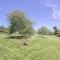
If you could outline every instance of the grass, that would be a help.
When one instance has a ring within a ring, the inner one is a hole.
[[[21,39],[8,39],[7,36],[9,35],[1,34],[0,35],[0,60],[60,60],[60,38],[55,36],[37,36],[39,35],[31,37],[28,42],[29,44],[26,46],[23,45],[23,40]]]

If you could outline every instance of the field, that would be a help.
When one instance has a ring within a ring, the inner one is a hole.
[[[33,36],[31,38],[30,37],[28,42],[29,44],[25,46],[23,44],[23,40],[21,39],[11,39],[7,38],[8,36],[9,35],[1,34],[0,35],[0,60],[60,60],[60,38],[55,36],[41,36],[37,35]]]

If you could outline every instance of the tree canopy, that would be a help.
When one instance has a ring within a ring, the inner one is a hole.
[[[8,14],[8,19],[10,26],[10,30],[9,28],[10,34],[11,34],[15,32],[17,32],[24,35],[25,34],[29,34],[29,35],[33,33],[34,30],[32,25],[32,21],[25,13],[21,11],[16,10],[11,12]]]
[[[43,26],[42,27],[38,29],[38,34],[43,34],[44,35],[49,34],[49,29],[47,27]]]
[[[55,26],[53,27],[54,33],[55,36],[58,32],[58,30],[57,26]]]

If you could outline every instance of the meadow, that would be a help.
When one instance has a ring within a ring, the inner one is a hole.
[[[43,35],[38,35],[32,36],[30,39],[29,37],[28,45],[24,46],[23,43],[23,39],[14,39],[6,38],[9,36],[6,34],[0,34],[0,60],[60,60],[60,38],[53,35],[47,35],[49,36],[45,35],[41,36]]]

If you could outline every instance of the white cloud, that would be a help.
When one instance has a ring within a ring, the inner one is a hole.
[[[58,9],[57,7],[51,10],[53,11],[52,16],[54,19],[60,19],[60,9]]]
[[[51,8],[52,12],[52,18],[55,19],[60,19],[60,11],[59,4],[57,5],[54,0],[46,0],[42,2],[45,4],[42,4],[46,7],[47,7]]]

